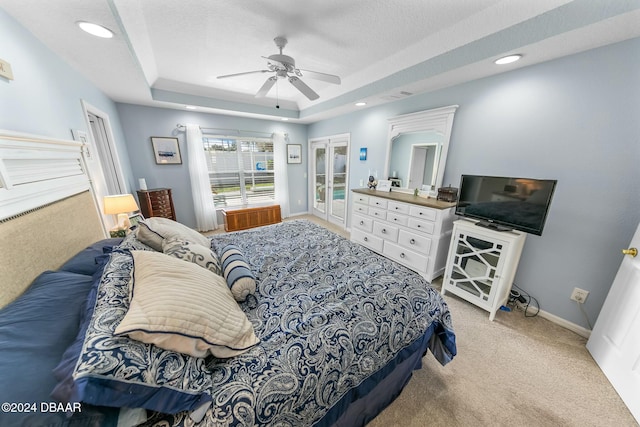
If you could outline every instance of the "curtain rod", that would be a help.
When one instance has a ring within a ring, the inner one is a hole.
[[[244,130],[225,128],[216,128],[200,127],[201,130],[210,130],[221,131],[230,132],[228,131],[234,132],[239,135],[241,132],[244,133],[253,133],[262,134],[266,135],[273,136],[273,133],[256,131]],[[175,126],[180,130],[185,130],[186,126],[179,123]]]

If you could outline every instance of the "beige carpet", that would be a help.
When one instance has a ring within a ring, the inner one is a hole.
[[[525,318],[522,311],[499,312],[493,322],[488,321],[488,313],[454,296],[445,296],[451,310],[457,339],[458,355],[451,363],[442,368],[430,354],[423,359],[423,369],[416,371],[398,399],[370,423],[368,427],[405,426],[634,426],[638,425],[585,348],[586,339],[568,330],[539,317]]]
[[[415,372],[412,378],[401,394],[389,407],[370,423],[368,427],[479,426],[639,426],[585,348],[586,339],[541,317],[525,317],[522,311],[498,312],[494,321],[489,321],[487,312],[454,296],[448,295],[444,298],[450,307],[457,337],[458,356],[444,368],[429,353],[423,360],[423,368]],[[347,232],[309,216],[291,218],[304,218],[312,220],[348,237]]]

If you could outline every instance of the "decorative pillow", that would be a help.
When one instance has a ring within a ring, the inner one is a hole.
[[[138,408],[172,414],[188,410],[192,418],[199,415],[202,409],[209,407],[211,400],[210,392],[212,384],[211,371],[207,368],[205,359],[167,350],[123,336],[114,336],[114,331],[124,317],[130,305],[129,291],[133,267],[133,258],[130,247],[123,251],[118,247],[111,253],[109,262],[93,276],[94,282],[88,296],[82,313],[83,321],[75,340],[66,350],[60,363],[53,372],[59,383],[50,396],[62,402],[80,402],[100,406]],[[147,253],[159,254],[142,244]]]
[[[255,277],[249,267],[248,263],[239,248],[234,245],[227,245],[220,250],[220,260],[222,267],[223,275],[236,301],[244,301],[249,294],[255,293],[256,287]]]
[[[259,342],[251,324],[234,299],[221,277],[192,263],[186,263],[178,259],[159,253],[144,251],[132,251],[134,262],[132,289],[132,298],[129,309],[115,331],[115,335],[125,335],[136,340],[170,350],[197,357],[205,357],[210,353],[219,358],[226,358],[244,353]]]
[[[217,255],[210,249],[204,246],[176,237],[173,237],[168,239],[164,239],[162,245],[162,252],[173,257],[194,263],[222,277],[222,272]]]
[[[210,243],[209,239],[196,231],[182,224],[167,218],[157,217],[152,217],[140,222],[137,231],[136,236],[139,240],[157,251],[162,251],[162,240],[166,238],[177,237],[199,244],[206,247],[210,247]]]

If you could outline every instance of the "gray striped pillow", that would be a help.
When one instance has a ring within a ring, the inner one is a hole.
[[[250,268],[246,259],[238,247],[230,244],[224,247],[220,250],[219,254],[223,275],[236,301],[244,301],[249,294],[255,293],[256,287],[256,279]]]

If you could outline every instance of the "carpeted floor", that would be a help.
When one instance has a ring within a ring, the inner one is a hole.
[[[423,369],[416,371],[398,399],[368,425],[368,427],[397,426],[409,427],[432,426],[639,426],[585,348],[586,339],[568,330],[539,317],[525,318],[522,311],[498,312],[493,323],[488,320],[488,313],[454,296],[447,295],[445,299],[451,308],[457,338],[458,356],[448,365],[442,368],[430,354],[423,359]]]
[[[429,353],[423,360],[423,368],[415,373],[399,397],[375,419],[367,427],[475,426],[639,426],[585,348],[586,339],[545,319],[538,317],[525,317],[522,311],[498,312],[494,321],[489,321],[487,312],[452,295],[444,297],[450,307],[457,337],[458,356],[444,368]],[[297,217],[313,220],[348,238],[348,233],[311,216]]]

